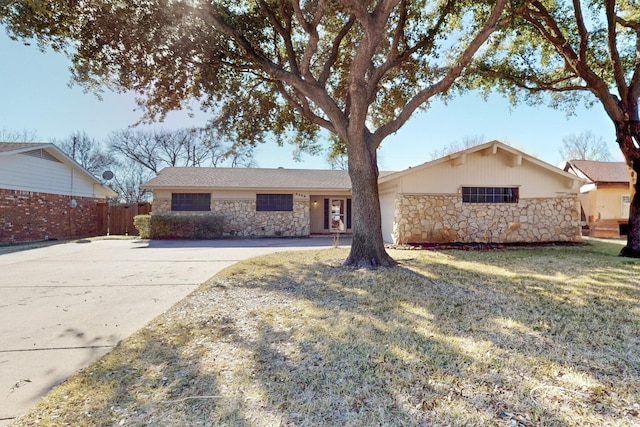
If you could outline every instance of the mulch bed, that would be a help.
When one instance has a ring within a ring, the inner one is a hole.
[[[463,250],[467,251],[484,250],[498,250],[518,248],[556,247],[557,246],[581,246],[585,243],[567,242],[531,242],[509,243],[461,243],[457,242],[449,243],[424,243],[413,243],[398,245],[386,245],[387,249],[408,250]]]

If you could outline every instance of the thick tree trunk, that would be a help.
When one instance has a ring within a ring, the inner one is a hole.
[[[628,121],[623,124],[616,127],[618,143],[628,163],[631,167],[637,177],[640,172],[640,141],[640,121]],[[639,181],[636,177],[636,182],[633,188],[629,217],[627,244],[620,252],[620,256],[627,257],[640,258],[640,194]]]
[[[621,250],[620,255],[626,257],[640,258],[640,194],[638,185],[640,181],[636,180],[631,200],[628,228],[627,245]],[[631,165],[636,177],[640,171],[640,159],[635,159]]]
[[[352,189],[353,217],[353,238],[350,253],[344,265],[371,268],[382,266],[389,267],[397,264],[387,253],[384,246],[381,225],[381,215],[378,188],[378,170],[375,149],[369,149],[365,143],[356,143],[354,147],[349,147],[348,160]]]

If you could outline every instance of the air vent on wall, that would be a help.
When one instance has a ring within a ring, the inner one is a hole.
[[[55,162],[62,163],[62,162],[57,159],[50,154],[46,151],[42,149],[36,149],[38,150],[33,150],[22,153],[22,154],[27,155],[45,160],[47,160]]]

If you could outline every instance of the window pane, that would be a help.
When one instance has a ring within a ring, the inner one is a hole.
[[[293,194],[256,194],[256,211],[293,211]]]
[[[172,200],[171,211],[211,211],[211,193],[172,193]]]
[[[517,203],[519,199],[519,189],[516,187],[462,187],[462,199],[464,203]]]

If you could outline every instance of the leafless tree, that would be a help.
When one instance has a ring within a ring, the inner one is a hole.
[[[25,129],[21,131],[14,131],[4,128],[0,128],[0,142],[37,142],[37,133],[33,130],[27,130]]]
[[[582,160],[605,161],[612,161],[612,156],[603,138],[595,136],[591,131],[586,131],[579,134],[573,134],[566,136],[563,140],[562,145],[558,150],[562,160]]]
[[[119,194],[117,201],[127,203],[137,203],[150,201],[151,197],[151,193],[147,190],[140,188],[142,184],[150,179],[155,175],[151,171],[147,169],[142,165],[131,159],[125,159],[114,168],[114,176],[110,184],[113,189]]]
[[[483,135],[477,135],[475,136],[467,136],[460,140],[451,142],[437,149],[432,151],[429,156],[430,160],[434,160],[456,152],[461,151],[486,142]]]
[[[111,150],[124,158],[131,160],[157,174],[163,167],[190,166],[215,166],[248,167],[253,165],[253,147],[238,147],[226,146],[214,138],[211,132],[197,129],[159,130],[135,130],[128,129],[115,132],[108,138]]]
[[[96,177],[101,177],[104,171],[112,169],[116,165],[117,161],[113,154],[106,151],[101,143],[84,132],[77,131],[71,134],[68,138],[61,140],[51,140],[54,144]]]

